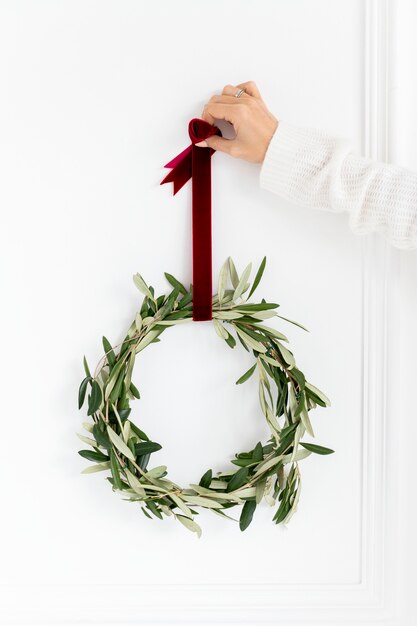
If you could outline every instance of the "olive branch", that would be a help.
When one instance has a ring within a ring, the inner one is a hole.
[[[82,473],[109,471],[108,480],[114,490],[130,501],[139,503],[142,512],[148,517],[173,516],[187,528],[201,536],[201,529],[194,519],[200,509],[208,509],[220,516],[228,518],[226,510],[241,506],[239,525],[242,532],[250,525],[257,506],[263,500],[276,508],[273,520],[276,524],[288,522],[297,508],[301,490],[299,462],[312,453],[329,454],[334,450],[302,441],[305,434],[315,437],[308,413],[317,406],[330,406],[330,401],[319,389],[307,381],[303,373],[297,368],[293,353],[283,344],[288,342],[286,335],[263,323],[268,319],[277,317],[307,330],[299,324],[276,313],[279,304],[262,301],[258,303],[248,302],[262,279],[267,257],[262,260],[251,287],[251,262],[239,276],[230,256],[220,269],[218,292],[212,299],[212,314],[215,331],[233,350],[238,342],[253,355],[255,362],[235,383],[242,384],[257,371],[259,382],[259,402],[270,432],[270,439],[263,445],[260,441],[249,451],[237,453],[231,462],[236,468],[214,475],[211,469],[207,470],[198,482],[184,489],[167,478],[167,467],[162,465],[148,469],[151,455],[161,449],[161,445],[153,441],[130,420],[130,402],[141,397],[132,380],[135,362],[138,354],[149,345],[160,341],[159,336],[172,326],[192,321],[192,284],[188,290],[172,274],[164,273],[173,290],[168,294],[156,297],[153,287],[148,285],[138,273],[134,277],[134,284],[144,296],[141,307],[121,344],[114,346],[103,336],[104,354],[92,375],[84,357],[85,376],[79,388],[79,409],[83,407],[88,390],[88,415],[91,421],[82,423],[89,436],[77,435],[89,448],[78,452],[83,458],[95,462]]]

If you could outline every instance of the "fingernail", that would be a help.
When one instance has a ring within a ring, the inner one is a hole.
[[[203,147],[208,147],[208,145],[206,141],[204,140],[200,142],[195,144],[196,146]]]

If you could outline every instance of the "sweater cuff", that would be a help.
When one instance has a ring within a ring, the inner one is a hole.
[[[292,179],[296,157],[302,151],[306,144],[307,139],[305,129],[293,125],[282,120],[280,120],[276,130],[270,141],[261,167],[260,176],[260,187],[277,194],[283,198],[289,199],[290,191],[290,183]]]
[[[283,198],[301,204],[314,204],[315,208],[338,210],[337,201],[332,205],[329,201],[337,191],[333,187],[335,181],[331,178],[328,190],[324,184],[323,178],[333,169],[337,169],[349,150],[349,142],[343,137],[334,137],[319,129],[297,126],[281,120],[268,146],[260,172],[260,184],[261,188],[274,192]]]

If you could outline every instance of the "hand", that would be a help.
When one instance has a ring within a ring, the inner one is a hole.
[[[256,85],[252,80],[238,85],[226,85],[223,90],[222,95],[214,95],[204,107],[201,118],[213,125],[216,120],[226,120],[233,125],[236,135],[234,139],[228,139],[215,135],[208,138],[204,141],[194,144],[201,147],[210,147],[216,150],[224,152],[232,156],[256,163],[262,163],[271,139],[277,129],[279,122],[269,110],[264,102]],[[240,89],[246,91],[238,98],[233,95]]]

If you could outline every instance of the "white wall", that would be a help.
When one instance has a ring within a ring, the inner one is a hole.
[[[138,270],[159,290],[166,288],[162,272],[169,271],[187,283],[191,280],[190,184],[174,197],[169,186],[160,187],[165,163],[188,144],[187,125],[213,93],[220,93],[224,84],[255,79],[274,114],[295,123],[319,127],[351,139],[354,148],[371,156],[417,167],[414,113],[408,102],[416,97],[411,69],[413,2],[376,0],[214,1],[66,1],[4,2],[0,3],[0,187],[3,306],[3,448],[1,457],[4,512],[1,518],[0,615],[5,623],[217,623],[384,623],[403,626],[413,623],[412,591],[406,582],[414,551],[411,463],[414,367],[416,254],[389,250],[378,237],[355,238],[348,230],[347,215],[312,211],[289,205],[259,187],[259,167],[217,153],[213,159],[213,256],[215,277],[228,254],[240,266],[269,257],[260,295],[280,302],[282,314],[306,324],[311,333],[285,326],[301,369],[332,398],[332,406],[313,415],[318,442],[336,449],[336,455],[303,461],[303,492],[298,512],[286,530],[271,523],[273,511],[264,505],[246,533],[214,516],[202,515],[203,535],[201,541],[174,523],[146,520],[135,507],[118,499],[100,475],[80,476],[85,463],[77,454],[82,415],[76,411],[76,397],[84,352],[92,364],[99,359],[102,334],[117,342],[133,316],[139,300],[130,276]],[[209,467],[222,470],[229,458],[266,434],[257,406],[255,380],[236,388],[234,382],[250,363],[244,354],[225,349],[208,322],[174,329],[140,358],[135,376],[143,398],[134,409],[135,421],[165,446],[158,456],[178,482],[193,482]]]

